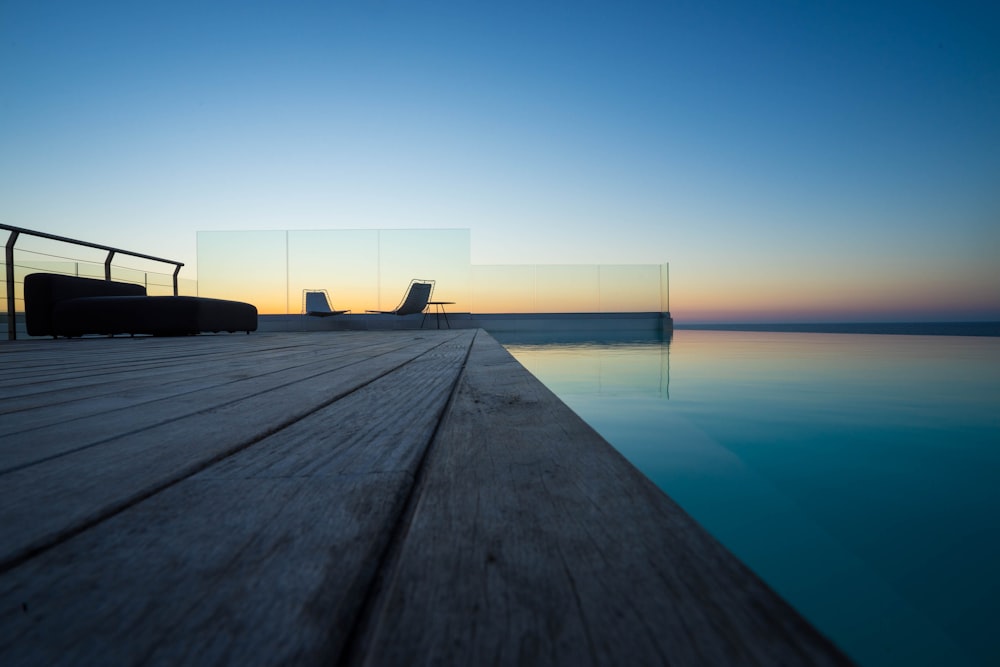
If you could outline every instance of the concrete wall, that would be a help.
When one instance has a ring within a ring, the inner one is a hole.
[[[450,313],[446,315],[430,312],[425,315],[398,316],[379,314],[348,314],[323,318],[303,315],[259,315],[259,331],[313,331],[460,328],[482,328],[491,333],[554,332],[622,333],[653,334],[673,331],[673,321],[669,313],[650,312],[642,313],[572,313],[488,314]]]

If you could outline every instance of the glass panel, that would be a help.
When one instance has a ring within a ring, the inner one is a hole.
[[[195,279],[182,278],[178,277],[178,295],[183,296],[198,296],[198,281]]]
[[[599,286],[599,271],[597,266],[565,266],[543,265],[536,268],[536,312],[549,313],[591,313],[600,311]]]
[[[17,241],[14,254],[16,283],[23,284],[24,276],[32,273],[45,272],[104,279],[104,262],[107,256],[106,251],[63,243],[22,234]]]
[[[478,265],[471,267],[472,312],[481,314],[508,313],[535,313],[535,278],[536,268],[532,265],[517,266],[511,265]]]
[[[390,310],[399,305],[412,279],[435,280],[435,285],[431,300],[455,302],[447,308],[454,312],[468,312],[470,308],[469,284],[470,280],[470,233],[468,229],[416,229],[412,230],[380,230],[379,235],[379,306],[367,306],[380,310]]]
[[[661,295],[660,290],[660,268],[656,265],[603,265],[599,267],[600,285],[600,312],[660,312]]]
[[[27,273],[42,271],[48,271],[53,262],[86,263],[95,264],[101,266],[101,274],[103,278],[103,266],[108,253],[102,250],[21,234],[17,240],[15,248],[15,263],[28,269]]]
[[[14,258],[14,264],[15,284],[23,285],[24,277],[32,273],[44,272],[71,275],[81,275],[80,270],[87,265],[86,263],[66,261],[53,261],[31,255],[24,256],[19,251],[15,251]],[[103,265],[101,265],[101,273],[103,278]]]
[[[290,300],[288,285],[287,243],[288,233],[284,231],[243,231],[239,232],[197,232],[198,258],[198,296],[244,301],[255,305],[261,314],[279,314],[289,312]]]
[[[374,308],[378,300],[378,232],[374,230],[329,230],[325,231],[289,231],[289,269],[288,298],[292,313],[303,313],[303,290],[325,290],[329,293],[332,308],[363,313],[366,308]]]
[[[111,270],[111,278],[115,281],[131,283],[140,285],[147,289],[147,294],[150,294],[148,287],[148,278],[146,272],[140,271],[134,269],[116,266],[112,265]],[[101,269],[101,276],[103,279],[104,268],[102,264]]]
[[[173,277],[174,265],[121,254],[116,254],[113,259],[111,274],[112,280],[142,285],[150,296],[168,296],[173,295]],[[188,267],[182,267],[181,272]],[[101,270],[103,278],[103,264]]]
[[[659,312],[662,300],[661,269],[658,265],[483,265],[472,267],[472,279],[473,313],[554,313],[577,312]]]

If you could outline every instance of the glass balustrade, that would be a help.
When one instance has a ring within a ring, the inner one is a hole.
[[[434,301],[446,301],[449,312],[494,313],[635,313],[665,312],[669,311],[667,265],[472,265],[469,229],[403,229],[399,230],[220,231],[198,232],[198,295],[252,302],[262,314],[292,314],[302,312],[303,290],[326,290],[334,308],[360,313],[370,310],[388,311],[397,307],[412,279],[435,280]]]

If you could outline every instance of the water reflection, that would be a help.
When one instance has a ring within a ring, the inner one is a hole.
[[[507,343],[513,354],[647,475],[821,629],[864,665],[1000,664],[1000,642],[992,636],[1000,617],[1000,534],[1000,495],[995,484],[1000,468],[1000,338],[697,331],[680,330],[669,340],[587,340],[584,334],[545,345],[544,338]]]
[[[668,332],[656,336],[614,333],[559,332],[555,335],[534,332],[492,334],[530,371],[559,393],[629,396],[643,395],[666,400],[670,398],[670,345],[673,336]]]

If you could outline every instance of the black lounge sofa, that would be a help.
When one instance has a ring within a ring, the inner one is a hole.
[[[192,335],[204,332],[249,332],[257,330],[257,308],[251,304],[227,300],[181,296],[147,296],[144,287],[134,284],[46,273],[34,273],[26,276],[24,284],[25,314],[27,333],[32,336],[74,337],[89,334],[144,334],[162,336]]]

